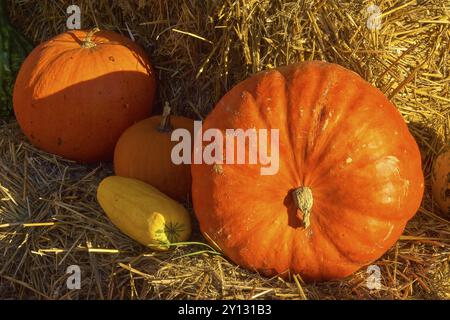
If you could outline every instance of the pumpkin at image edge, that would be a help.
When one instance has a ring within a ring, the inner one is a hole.
[[[30,142],[42,150],[81,162],[93,162],[112,159],[114,147],[121,133],[132,124],[150,115],[155,95],[155,76],[143,49],[129,39],[114,32],[95,29],[89,31],[73,30],[61,34],[37,46],[26,59],[20,69],[14,86],[13,99],[14,110],[18,123]]]
[[[259,164],[200,164],[191,166],[193,206],[202,232],[209,241],[221,249],[226,256],[239,265],[267,276],[299,274],[305,281],[317,281],[343,278],[381,257],[400,237],[408,220],[413,217],[420,205],[424,188],[419,149],[399,112],[380,91],[362,79],[359,75],[336,64],[312,61],[261,72],[238,84],[222,98],[204,121],[203,130],[217,128],[223,131],[228,128],[255,129],[279,128],[280,157],[278,174],[261,176]]]
[[[447,146],[437,157],[434,163],[432,171],[432,190],[434,199],[443,213],[450,217],[450,146]]]

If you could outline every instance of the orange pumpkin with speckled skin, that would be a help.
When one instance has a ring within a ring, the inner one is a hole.
[[[112,159],[114,147],[121,133],[132,124],[150,115],[155,93],[155,79],[152,69],[144,51],[130,39],[110,31],[98,31],[89,39],[87,31],[70,31],[61,34],[35,48],[22,65],[15,84],[13,98],[14,110],[18,123],[32,144],[48,152],[81,162],[93,162]]]
[[[419,150],[402,117],[392,103],[379,91],[355,73],[335,64],[314,61],[284,67],[259,73],[240,83],[224,96],[204,122],[203,131],[210,128],[279,129],[279,172],[273,175],[260,175],[260,164],[199,164],[191,166],[193,206],[203,234],[237,264],[267,276],[299,274],[306,280],[327,280],[345,277],[382,256],[399,238],[407,222],[416,212],[421,202],[424,187]],[[309,206],[298,206],[310,196]]]

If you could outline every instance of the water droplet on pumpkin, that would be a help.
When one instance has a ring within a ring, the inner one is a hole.
[[[353,161],[351,157],[348,157],[346,160],[346,164],[349,164],[353,162],[351,161]]]

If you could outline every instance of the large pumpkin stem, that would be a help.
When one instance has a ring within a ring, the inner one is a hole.
[[[303,217],[302,220],[305,228],[308,228],[310,225],[310,217],[311,211],[313,204],[313,197],[311,189],[308,187],[299,187],[292,192],[293,199],[298,209],[303,213]]]
[[[168,102],[166,102],[164,106],[163,112],[160,124],[158,127],[158,131],[163,132],[169,132],[173,130],[173,128],[170,122],[171,109]]]
[[[94,34],[100,31],[100,29],[96,27],[94,28],[88,32],[83,42],[82,43],[81,47],[86,48],[92,48],[96,46],[96,43],[92,41],[92,38]]]

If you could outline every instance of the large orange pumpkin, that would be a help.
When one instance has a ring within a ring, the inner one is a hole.
[[[43,150],[71,159],[83,162],[91,162],[111,159],[116,142],[123,131],[135,122],[150,115],[155,93],[155,77],[144,51],[129,39],[114,32],[94,30],[90,32],[84,31],[70,31],[59,35],[35,48],[22,65],[15,84],[13,98],[15,115],[23,131],[32,143]]]
[[[194,209],[205,237],[215,244],[232,260],[242,266],[269,276],[299,274],[306,280],[325,280],[345,277],[378,258],[396,242],[408,221],[416,212],[421,202],[424,187],[419,149],[400,114],[382,93],[353,72],[335,64],[315,61],[287,66],[259,73],[237,85],[224,96],[204,122],[203,131],[210,128],[227,129],[279,129],[279,171],[274,175],[261,175],[261,164],[199,164],[191,166],[193,185],[192,193]]]
[[[154,116],[139,122],[127,129],[120,138],[116,146],[114,154],[114,167],[116,175],[140,180],[152,185],[162,192],[177,200],[183,201],[187,199],[191,190],[191,176],[189,164],[175,164],[171,156],[173,147],[178,143],[171,140],[171,135],[174,129],[185,129],[187,133],[191,136],[193,135],[193,120],[180,116],[170,116],[170,107],[166,104],[163,116]]]

